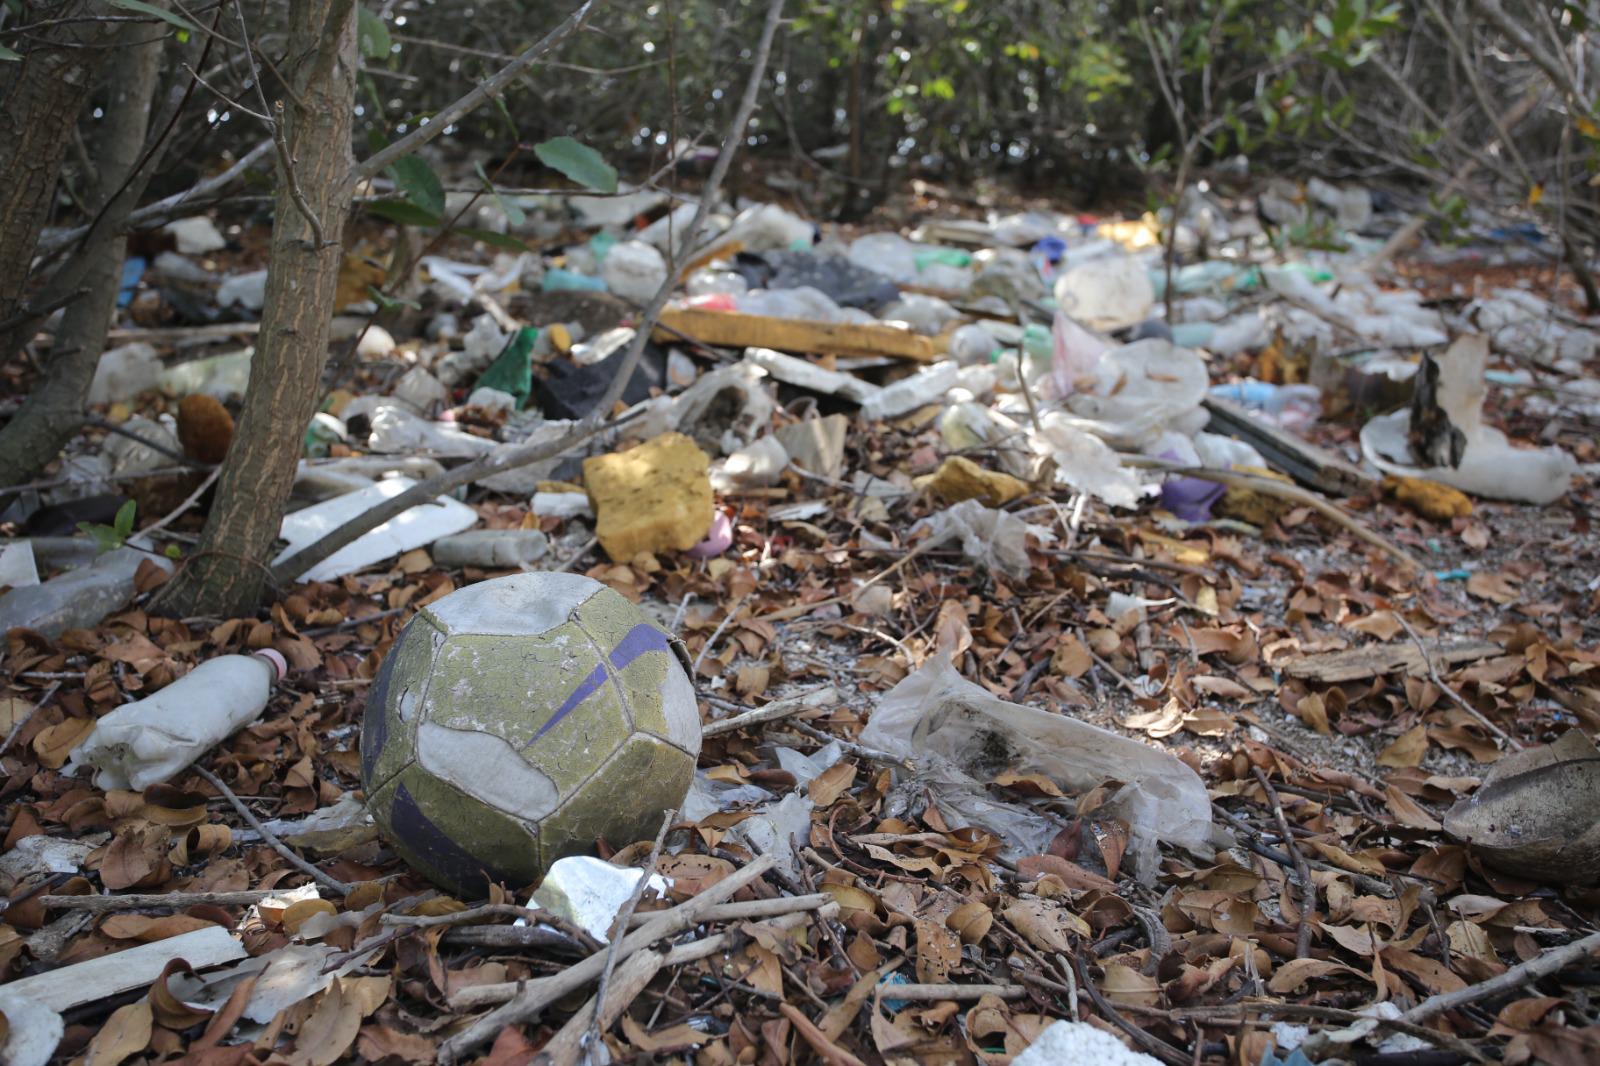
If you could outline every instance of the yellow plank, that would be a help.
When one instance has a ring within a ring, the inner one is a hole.
[[[728,347],[764,347],[792,353],[862,357],[889,356],[930,363],[940,357],[941,350],[933,338],[886,326],[817,322],[694,309],[668,308],[661,314],[661,324],[703,344]],[[667,343],[676,338],[662,330],[656,340]]]

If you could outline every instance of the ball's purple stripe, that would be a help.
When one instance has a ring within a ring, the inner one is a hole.
[[[649,623],[639,623],[630,630],[611,652],[609,659],[611,671],[620,672],[642,655],[652,651],[669,652],[666,634]],[[531,746],[599,688],[606,680],[606,665],[602,664],[596,667],[525,746]]]
[[[475,893],[484,892],[488,877],[500,882],[515,883],[510,876],[492,868],[459,845],[423,812],[403,782],[396,790],[390,813],[394,839],[412,851],[421,864],[431,869],[437,877],[454,883]]]

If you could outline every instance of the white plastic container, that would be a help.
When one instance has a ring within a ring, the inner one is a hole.
[[[170,780],[231,734],[257,720],[266,707],[274,684],[285,676],[288,664],[278,652],[267,649],[248,655],[226,655],[207,661],[150,697],[123,706],[98,720],[93,730],[71,754],[71,765],[93,765],[97,770],[94,782],[99,789],[141,789]]]

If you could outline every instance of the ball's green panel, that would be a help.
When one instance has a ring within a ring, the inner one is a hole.
[[[363,786],[370,795],[413,760],[418,719],[430,682],[430,665],[444,634],[420,613],[408,623],[385,658],[369,692],[363,716],[361,743]]]
[[[536,640],[458,634],[448,638],[434,665],[434,674],[423,709],[428,721],[455,729],[474,730],[500,737],[554,782],[561,796],[566,797],[633,732],[633,726],[595,646],[578,626],[567,622]]]
[[[679,649],[666,630],[646,619],[640,609],[612,590],[588,598],[574,613],[574,619],[599,647],[610,650],[606,661],[634,727],[670,741],[689,752],[699,752],[699,719],[692,688],[679,655]]]
[[[468,796],[415,764],[408,766],[369,797],[369,807],[381,833],[407,863],[430,879],[470,899],[484,896],[489,879],[521,889],[537,880],[544,871],[538,829],[473,800]]]
[[[540,830],[547,863],[569,855],[592,852],[595,841],[602,836],[614,847],[654,838],[664,811],[680,805],[693,777],[695,760],[680,749],[645,734],[635,734],[561,807],[541,823]],[[621,815],[623,810],[636,813],[632,818]]]

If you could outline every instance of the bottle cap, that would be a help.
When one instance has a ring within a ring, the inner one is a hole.
[[[272,665],[275,675],[275,682],[281,682],[287,674],[287,663],[282,654],[273,649],[263,649],[252,653],[256,657],[263,659]]]

